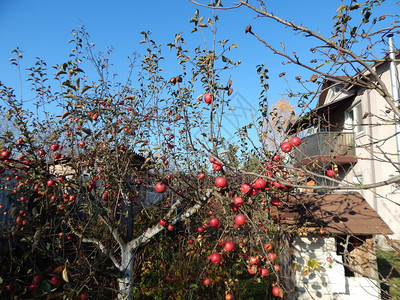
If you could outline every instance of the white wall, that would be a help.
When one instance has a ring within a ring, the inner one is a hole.
[[[344,267],[340,264],[333,262],[336,260],[342,262],[342,256],[336,254],[336,243],[333,237],[326,238],[318,237],[297,237],[294,242],[294,251],[295,263],[299,264],[295,272],[297,299],[301,300],[316,299],[326,300],[330,299],[345,300],[357,299],[368,300],[373,300],[380,299],[380,290],[376,282],[367,278],[353,277],[345,277]],[[310,257],[318,260],[321,266],[318,270],[315,270],[306,276],[302,276],[303,268]],[[333,261],[332,263],[327,262],[327,257],[331,257]]]
[[[396,131],[393,122],[393,113],[387,111],[389,107],[385,100],[375,91],[367,91],[356,97],[353,104],[355,104],[361,101],[362,107],[362,115],[368,113],[363,121],[364,124],[380,124],[377,126],[364,126],[364,133],[356,137],[356,153],[358,161],[348,175],[344,178],[344,182],[354,183],[354,177],[361,175],[363,179],[362,184],[368,184],[385,181],[400,174],[395,165],[400,162],[399,156],[400,154],[395,135]],[[400,188],[397,189],[394,185],[385,185],[380,187],[369,190],[360,191],[369,204],[374,208],[381,217],[389,226],[394,233],[390,238],[400,240]],[[390,87],[390,73],[388,69],[382,73],[381,78]]]

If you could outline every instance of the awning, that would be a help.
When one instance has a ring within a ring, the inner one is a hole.
[[[345,193],[317,194],[315,193],[301,193],[287,196],[286,198],[281,198],[281,203],[276,213],[275,217],[279,219],[279,224],[283,227],[288,228],[292,227],[297,228],[305,228],[309,227],[311,231],[323,228],[329,233],[338,234],[353,234],[357,235],[386,234],[392,234],[393,232],[372,207],[368,203],[361,194],[354,192],[347,192]]]

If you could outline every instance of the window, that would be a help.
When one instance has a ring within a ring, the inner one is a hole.
[[[364,129],[362,124],[363,120],[362,107],[361,102],[359,102],[350,110],[345,112],[345,120],[344,129],[348,131],[352,131],[354,132],[356,136],[360,135],[364,133]]]
[[[336,100],[334,99],[337,98],[342,91],[343,85],[339,84],[335,84],[335,85],[331,87],[330,91],[330,95],[329,97],[330,101]]]

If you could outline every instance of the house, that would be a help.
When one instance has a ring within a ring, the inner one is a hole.
[[[334,299],[338,300],[353,299],[373,300],[380,299],[380,287],[376,279],[378,279],[374,234],[390,234],[391,230],[359,193],[353,192],[327,194],[307,193],[292,194],[283,199],[281,207],[274,212],[271,212],[276,221],[288,234],[287,245],[281,255],[281,262],[287,293],[287,299]]]
[[[374,89],[369,89],[361,80],[369,77],[368,71],[364,70],[352,77],[330,77],[324,80],[316,108],[295,122],[288,131],[289,134],[303,135],[302,144],[295,150],[294,159],[296,165],[307,170],[311,170],[320,175],[313,178],[317,186],[326,187],[339,186],[343,189],[347,186],[353,186],[347,190],[358,191],[393,231],[392,239],[400,240],[400,182],[384,183],[400,175],[400,124],[395,125],[396,117],[383,97]],[[398,76],[391,70],[389,59],[385,59],[373,65],[373,69],[391,92],[392,80],[398,83]],[[335,180],[326,176],[326,170],[335,170]],[[376,183],[383,183],[370,189],[364,187]],[[400,69],[398,61],[393,69]],[[395,99],[396,89],[392,91]]]

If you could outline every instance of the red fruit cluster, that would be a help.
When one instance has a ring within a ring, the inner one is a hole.
[[[286,153],[290,152],[291,151],[293,146],[298,147],[301,143],[301,139],[297,137],[292,137],[294,138],[291,138],[290,142],[286,142],[282,143],[281,148],[282,151]]]

